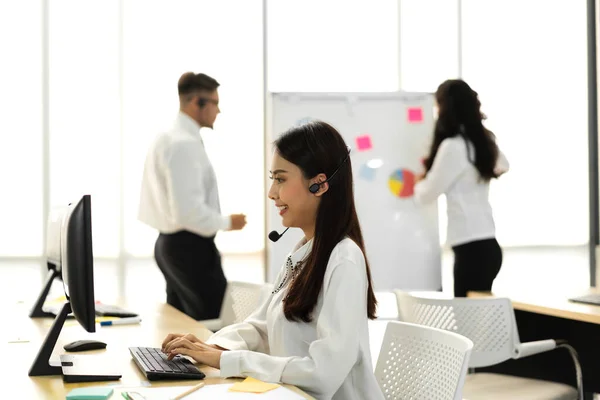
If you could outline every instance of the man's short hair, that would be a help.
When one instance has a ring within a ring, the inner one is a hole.
[[[219,87],[219,83],[213,78],[207,75],[202,73],[196,74],[192,72],[187,72],[182,75],[179,80],[178,85],[178,92],[180,96],[182,96],[201,91],[213,92],[215,90]]]

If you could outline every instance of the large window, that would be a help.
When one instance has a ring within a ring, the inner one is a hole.
[[[217,237],[217,244],[222,252],[255,252],[264,249],[264,213],[265,189],[263,184],[264,168],[263,134],[262,27],[262,3],[258,0],[201,1],[197,0],[185,0],[165,2],[150,2],[139,0],[124,1],[123,81],[124,85],[124,149],[126,250],[134,255],[152,255],[156,233],[137,221],[140,182],[144,160],[149,143],[162,130],[169,127],[178,112],[177,82],[181,74],[187,71],[207,73],[219,81],[220,105],[221,113],[217,119],[214,131],[204,130],[202,134],[218,180],[222,212],[227,213],[247,213],[248,224],[242,231],[221,233]]]
[[[489,126],[511,163],[511,172],[492,185],[491,195],[500,243],[505,246],[538,245],[580,245],[588,242],[587,120],[585,2],[530,0],[462,0],[459,16],[459,0],[267,0],[267,66],[263,66],[263,20],[261,0],[175,0],[168,2],[149,2],[140,0],[50,1],[0,2],[0,51],[4,60],[0,77],[0,159],[2,194],[0,198],[0,256],[40,256],[43,251],[44,199],[52,205],[65,204],[88,192],[93,196],[94,255],[114,258],[125,252],[135,256],[151,256],[156,233],[137,222],[140,180],[149,141],[170,125],[178,109],[176,83],[183,71],[205,72],[220,81],[221,109],[214,131],[201,132],[218,178],[223,213],[247,213],[249,223],[243,231],[218,234],[217,242],[223,253],[261,251],[264,246],[264,203],[266,198],[263,135],[263,67],[267,67],[269,92],[282,91],[434,91],[441,81],[461,75],[480,95]],[[48,6],[48,32],[43,31],[42,3]],[[48,126],[43,126],[44,106],[49,110]],[[44,157],[44,139],[51,147]]]
[[[459,67],[458,0],[400,0],[400,66],[401,88],[406,91],[434,92],[440,83],[447,79],[459,77]]]
[[[270,92],[353,91],[393,91],[398,89],[398,0],[362,1],[358,0],[285,0],[268,0],[267,4],[268,18],[268,84]]]
[[[91,194],[92,198],[94,256],[115,257],[119,252],[120,175],[121,171],[120,146],[119,51],[119,2],[115,0],[90,3],[73,0],[66,0],[57,2],[49,2],[49,33],[50,177],[50,205],[67,204],[76,200],[83,194]]]
[[[532,0],[520,1],[463,0],[463,67],[464,77],[480,95],[483,111],[489,115],[487,126],[496,133],[500,145],[510,161],[512,170],[492,186],[491,198],[494,207],[499,241],[505,246],[532,245],[580,245],[588,242],[588,187],[587,148],[586,15],[585,2]]]
[[[43,181],[42,83],[42,9],[39,1],[27,9],[18,5],[0,6],[0,48],[6,59],[19,61],[4,63],[1,81],[0,105],[5,112],[1,121],[6,145],[0,146],[2,170],[10,173],[1,174],[0,183],[16,195],[2,197],[1,204],[0,256],[41,255],[43,250],[43,192],[47,186],[50,206],[66,204],[87,193],[92,194],[94,254],[100,257],[117,257],[124,251],[136,256],[151,256],[156,233],[137,221],[140,181],[146,151],[151,140],[170,125],[178,110],[176,82],[185,71],[205,72],[220,81],[221,113],[213,130],[202,133],[219,182],[222,212],[248,214],[248,224],[243,231],[220,234],[216,239],[223,253],[262,251],[264,243],[263,99],[262,4],[260,0],[233,0],[218,2],[203,0],[182,0],[169,3],[115,0],[91,3],[67,0],[48,3],[48,41],[49,179],[46,186]]]
[[[42,139],[42,23],[41,2],[23,2],[7,1],[0,3],[0,53],[2,57],[0,80],[0,185],[0,256],[40,256],[43,250],[43,230]]]

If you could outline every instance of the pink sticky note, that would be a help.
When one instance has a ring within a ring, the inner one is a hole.
[[[418,122],[422,122],[423,120],[423,113],[422,108],[418,107],[410,107],[412,108],[408,108],[408,121],[412,123]]]
[[[363,151],[370,150],[372,147],[371,139],[369,135],[364,135],[356,138],[356,141],[357,147],[359,151]]]

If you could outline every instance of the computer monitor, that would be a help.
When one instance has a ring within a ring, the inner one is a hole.
[[[48,269],[57,270],[60,274],[61,268],[61,243],[62,229],[64,217],[67,211],[68,207],[64,206],[57,206],[52,208],[48,216],[46,242],[45,252]]]
[[[61,269],[61,241],[63,221],[68,208],[64,205],[59,207],[53,207],[48,215],[46,233],[46,245],[45,250],[46,262],[48,271],[45,283],[38,297],[29,313],[29,317],[35,318],[44,317],[49,317],[54,318],[57,314],[46,311],[43,307],[52,285],[55,278],[62,278]]]
[[[63,279],[62,268],[62,235],[63,224],[65,216],[69,210],[69,206],[56,206],[51,209],[47,220],[45,253],[47,268],[47,276],[44,284],[29,314],[30,318],[55,318],[60,310],[60,304],[44,305],[53,283],[56,278]],[[122,308],[117,306],[100,303],[96,303],[95,308],[95,312],[97,316],[113,317],[134,317],[139,314]],[[74,318],[73,314],[69,314],[67,318]]]
[[[93,265],[92,233],[91,222],[91,199],[90,195],[85,195],[78,203],[68,209],[62,226],[61,243],[61,266],[64,291],[75,318],[84,329],[89,332],[95,332],[95,307]]]
[[[30,369],[28,376],[63,375],[65,381],[70,382],[109,380],[119,379],[121,375],[115,374],[99,374],[87,370],[88,365],[82,364],[80,369],[76,362],[76,358],[69,356],[65,359],[61,355],[61,363],[51,363],[50,358],[68,314],[72,312],[75,318],[84,329],[89,332],[95,332],[95,313],[91,213],[91,199],[90,195],[85,195],[77,203],[69,205],[65,211],[62,222],[60,245],[60,260],[63,285],[67,301],[59,312]]]

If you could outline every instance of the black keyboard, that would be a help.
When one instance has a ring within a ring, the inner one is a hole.
[[[138,314],[124,309],[120,307],[112,305],[108,305],[100,303],[96,303],[95,306],[95,316],[114,317],[124,318],[129,317],[137,317]],[[54,305],[50,306],[44,306],[42,310],[53,315],[56,316],[62,307],[62,305]],[[71,312],[66,318],[75,318]]]
[[[599,305],[600,307],[600,294],[588,294],[586,295],[580,296],[568,299],[571,300],[569,301],[594,305]]]
[[[109,305],[101,303],[95,303],[95,313],[97,316],[116,317],[124,318],[129,317],[137,317],[138,314],[126,310],[118,306],[113,305]]]
[[[186,358],[181,356],[177,356],[172,360],[168,360],[166,355],[159,348],[141,347],[130,347],[129,349],[135,362],[149,380],[184,379],[205,379],[205,374],[198,370],[191,361]]]

